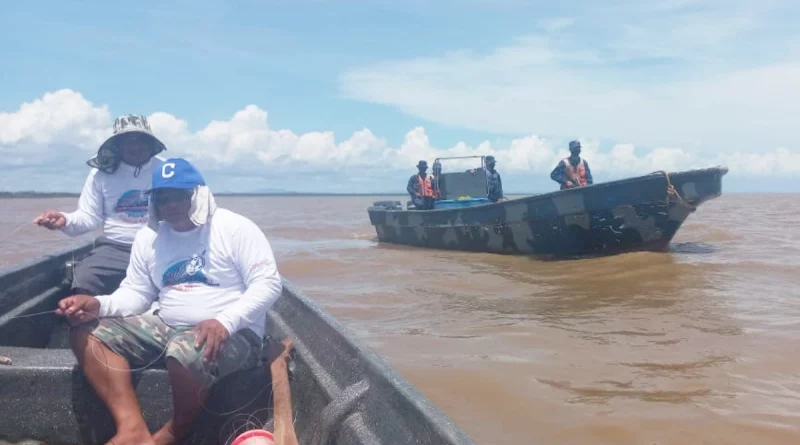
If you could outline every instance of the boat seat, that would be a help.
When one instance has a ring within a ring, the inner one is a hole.
[[[11,368],[17,368],[21,367],[32,368],[72,368],[77,364],[77,360],[70,349],[48,349],[6,346],[0,346],[0,356],[9,357],[12,361]]]
[[[77,365],[77,361],[71,349],[49,349],[20,347],[0,346],[0,356],[9,357],[12,361],[10,368],[25,368],[54,369],[71,370]],[[166,373],[166,366],[159,362],[145,369],[144,372],[162,372]]]
[[[13,443],[28,438],[59,438],[58,443],[104,443],[115,434],[113,419],[84,377],[71,350],[0,346],[0,356],[11,358],[11,365],[0,365],[0,400],[7,402],[5,409],[0,405],[0,445],[8,437]],[[216,437],[230,437],[246,420],[265,424],[272,419],[269,367],[262,365],[255,368],[238,371],[220,380],[212,390],[195,428],[196,437],[206,438],[200,444],[218,443]],[[146,422],[152,431],[158,429],[170,418],[172,409],[171,391],[167,369],[151,369],[132,373],[133,385]],[[6,437],[5,432],[10,432],[13,436]],[[266,388],[258,392],[253,388]]]

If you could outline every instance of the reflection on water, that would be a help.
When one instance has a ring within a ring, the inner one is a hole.
[[[669,252],[679,254],[711,254],[719,252],[719,248],[715,244],[696,242],[686,242],[682,243],[673,243],[668,250]]]
[[[689,218],[667,253],[639,253],[573,261],[541,261],[522,257],[421,249],[378,243],[365,211],[371,202],[385,197],[326,197],[220,198],[219,204],[253,218],[266,232],[278,258],[280,270],[370,345],[481,444],[695,444],[800,444],[800,379],[795,356],[800,328],[800,254],[800,209],[795,195],[730,195],[705,204]],[[39,255],[74,241],[60,234],[27,227],[0,246],[0,265]],[[0,215],[0,230],[12,229],[30,220],[43,208],[72,208],[74,199],[3,201],[8,211]]]

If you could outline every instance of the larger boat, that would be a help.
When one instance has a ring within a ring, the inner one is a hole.
[[[607,255],[641,250],[664,251],[686,219],[704,202],[722,195],[722,177],[729,171],[725,166],[668,173],[661,171],[646,175],[496,202],[489,202],[484,156],[480,156],[480,168],[470,171],[434,172],[440,196],[429,210],[415,209],[409,200],[405,209],[400,201],[377,201],[366,210],[381,242],[430,248],[506,254],[521,254],[553,258]],[[433,170],[445,160],[458,158],[436,158]]]
[[[283,294],[268,313],[266,327],[270,345],[279,345],[278,340],[290,339],[295,349],[289,363],[294,427],[300,443],[311,445],[356,444],[473,445],[473,441],[444,414],[390,366],[321,308],[285,280]],[[91,244],[64,251],[0,272],[0,441],[65,445],[106,443],[114,434],[114,425],[109,413],[86,380],[68,346],[68,331],[64,321],[53,313],[57,302],[69,289],[73,267],[91,249]],[[268,362],[274,355],[274,348],[264,349],[262,366],[236,372],[222,379],[213,388],[193,436],[192,444],[229,445],[234,437],[247,429],[272,428],[271,376]],[[133,373],[133,381],[145,419],[152,432],[160,428],[171,416],[172,398],[166,369],[161,363]]]

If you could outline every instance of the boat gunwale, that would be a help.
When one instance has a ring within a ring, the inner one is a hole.
[[[464,430],[420,391],[391,366],[387,359],[381,356],[371,348],[350,329],[302,291],[282,275],[282,297],[296,300],[298,304],[303,305],[316,319],[310,323],[323,323],[337,334],[343,345],[351,349],[363,369],[362,376],[372,379],[380,379],[379,385],[396,393],[381,391],[379,397],[398,398],[404,401],[418,413],[409,416],[427,418],[428,428],[438,436],[446,439],[451,444],[465,445],[474,443]],[[58,259],[69,259],[75,254],[87,253],[95,241],[88,242],[61,249],[51,254],[41,255],[34,259],[28,260],[16,265],[0,268],[0,281],[14,274],[19,275]],[[5,371],[11,372],[30,371],[52,371],[72,373],[77,362],[56,366],[51,365],[37,366],[16,365],[6,370],[0,370],[0,375]],[[31,348],[25,347],[46,355],[63,349]],[[315,347],[304,342],[311,360],[315,358]],[[278,317],[283,320],[283,314],[270,307],[270,318]],[[159,368],[151,368],[144,371],[149,374],[167,372]],[[315,379],[319,377],[312,367],[311,377]],[[298,333],[300,340],[308,340],[302,333]],[[323,366],[322,370],[331,372]]]
[[[425,418],[429,419],[430,423],[441,436],[449,438],[451,443],[464,444],[474,444],[466,432],[419,390],[415,387],[395,369],[391,366],[387,359],[381,356],[356,335],[353,331],[322,308],[320,304],[310,298],[293,284],[282,277],[285,291],[305,306],[332,329],[339,334],[346,345],[354,350],[364,366],[372,375],[381,378],[384,384],[390,387],[400,395],[402,399],[406,400]],[[308,351],[313,357],[313,348]]]
[[[587,190],[592,190],[601,189],[619,186],[623,184],[630,184],[654,179],[668,174],[670,178],[681,175],[694,174],[711,173],[715,171],[719,173],[721,177],[728,173],[728,168],[723,166],[716,166],[704,168],[676,171],[671,173],[664,171],[657,171],[644,175],[591,184],[584,187],[560,190],[555,190],[539,194],[535,194],[507,200],[471,206],[463,207],[431,209],[420,210],[416,209],[388,209],[377,207],[372,205],[367,208],[367,212],[382,212],[396,214],[406,213],[413,214],[427,214],[441,212],[471,212],[480,211],[490,206],[504,206],[512,203],[531,202],[549,199],[555,196],[567,194],[583,193]],[[645,203],[650,201],[642,201]]]
[[[83,253],[88,253],[97,241],[93,239],[82,243],[76,243],[70,246],[57,250],[51,254],[43,254],[31,259],[25,260],[19,263],[12,264],[7,266],[0,267],[0,284],[10,276],[19,274],[26,270],[32,269],[38,265],[46,263],[48,261],[53,261],[68,256],[72,257],[76,254]]]

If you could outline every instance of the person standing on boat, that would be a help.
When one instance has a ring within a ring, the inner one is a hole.
[[[551,174],[551,179],[557,182],[561,185],[560,190],[576,187],[582,187],[593,183],[591,172],[588,163],[580,157],[581,149],[580,141],[574,140],[569,143],[569,149],[572,155],[560,161]]]
[[[438,196],[438,192],[434,183],[434,176],[426,173],[428,168],[427,161],[421,160],[417,163],[418,174],[412,175],[409,180],[407,186],[407,190],[415,207],[422,210],[432,209],[434,201]]]
[[[104,233],[96,240],[91,253],[76,266],[71,291],[76,294],[100,295],[113,292],[124,278],[128,266],[131,248],[135,235],[147,222],[148,196],[143,192],[150,187],[152,173],[156,165],[164,160],[156,156],[167,148],[153,133],[145,116],[128,114],[117,117],[113,126],[113,135],[100,146],[96,155],[86,163],[92,168],[85,182],[75,212],[65,213],[53,210],[44,212],[35,219],[34,223],[52,230],[59,230],[70,236],[78,236],[102,227]]]
[[[500,174],[495,169],[496,161],[493,155],[489,155],[484,158],[487,172],[488,193],[487,198],[492,202],[497,202],[501,200],[505,200]],[[467,170],[474,175],[477,171],[482,171],[482,168]]]
[[[135,235],[128,273],[118,289],[109,295],[76,295],[60,300],[57,312],[79,327],[71,330],[71,346],[87,378],[114,418],[117,434],[111,441],[116,445],[142,445],[184,443],[202,407],[211,386],[225,375],[257,365],[265,336],[266,312],[282,294],[283,285],[270,244],[258,226],[248,218],[217,206],[200,172],[185,159],[173,158],[165,161],[153,174],[148,224]],[[172,419],[151,437],[133,390],[129,369],[148,366],[158,361],[166,362],[173,398]],[[155,312],[148,310],[157,299],[159,306]]]

